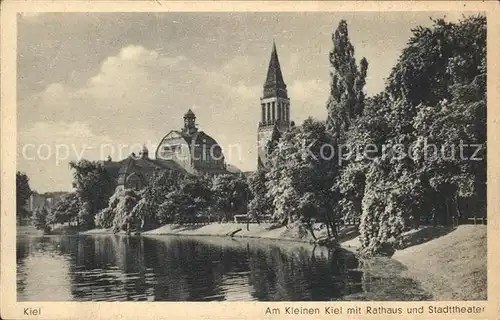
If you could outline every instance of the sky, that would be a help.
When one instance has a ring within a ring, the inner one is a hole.
[[[67,163],[76,159],[102,160],[109,155],[115,160],[123,159],[145,144],[153,155],[160,140],[171,130],[182,128],[183,114],[190,108],[196,113],[198,127],[216,139],[224,151],[227,162],[245,171],[255,170],[257,157],[257,128],[260,117],[260,99],[274,39],[291,104],[291,120],[299,124],[309,116],[322,120],[326,118],[326,107],[330,86],[328,54],[332,47],[331,35],[342,18],[346,20],[357,61],[366,56],[369,64],[366,89],[368,96],[383,91],[385,81],[415,27],[419,25],[430,26],[433,18],[444,17],[448,20],[459,20],[464,13],[442,12],[381,12],[331,13],[64,13],[22,14],[18,15],[17,70],[17,169],[29,175],[31,188],[40,192],[71,190],[72,174]]]

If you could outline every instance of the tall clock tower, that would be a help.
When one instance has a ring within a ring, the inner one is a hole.
[[[268,153],[268,147],[269,141],[276,138],[290,127],[290,100],[288,97],[286,84],[283,79],[275,43],[273,41],[273,46],[266,79],[263,88],[263,95],[260,101],[260,109],[261,115],[259,123],[257,140],[258,144],[258,169],[267,167]]]

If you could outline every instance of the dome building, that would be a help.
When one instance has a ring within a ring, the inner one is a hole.
[[[113,162],[109,156],[103,163],[104,167],[112,176],[116,178],[118,190],[129,188],[139,190],[148,184],[149,180],[156,170],[173,170],[190,174],[208,174],[212,175],[223,174],[231,174],[231,172],[226,170],[226,165],[224,156],[222,150],[217,141],[203,131],[198,130],[196,123],[196,117],[192,110],[188,110],[184,116],[184,127],[180,130],[173,130],[163,137],[160,142],[155,153],[155,159],[149,158],[149,151],[144,145],[138,156],[133,153],[127,158],[120,161]]]
[[[189,110],[184,116],[184,127],[180,130],[172,130],[162,139],[156,151],[155,155],[156,159],[162,160],[173,161],[184,168],[188,172],[194,174],[200,173],[211,174],[220,174],[229,173],[226,169],[225,159],[221,148],[216,140],[203,131],[198,130],[196,123],[196,117],[192,110]]]

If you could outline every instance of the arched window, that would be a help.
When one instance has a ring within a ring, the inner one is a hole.
[[[143,188],[144,185],[142,176],[139,174],[134,172],[128,176],[126,180],[125,187],[129,189],[139,190]]]

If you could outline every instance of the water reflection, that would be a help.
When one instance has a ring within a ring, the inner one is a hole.
[[[19,300],[29,301],[52,300],[66,300],[70,294],[71,282],[68,272],[61,273],[61,270],[69,270],[71,262],[69,258],[52,250],[53,245],[49,238],[41,238],[40,241],[32,242],[24,242],[17,245],[17,274],[23,274],[23,277],[17,277],[17,284],[19,295]],[[52,281],[45,282],[40,282],[40,279],[52,279]]]
[[[152,237],[128,237],[117,235],[100,236],[17,237],[18,300],[59,300],[98,301],[102,300],[163,301],[284,300],[288,301],[305,300],[338,300],[345,296],[360,293],[363,289],[361,271],[355,270],[359,264],[353,255],[343,250],[332,251],[293,244],[283,244],[254,240],[231,240],[222,238]]]

